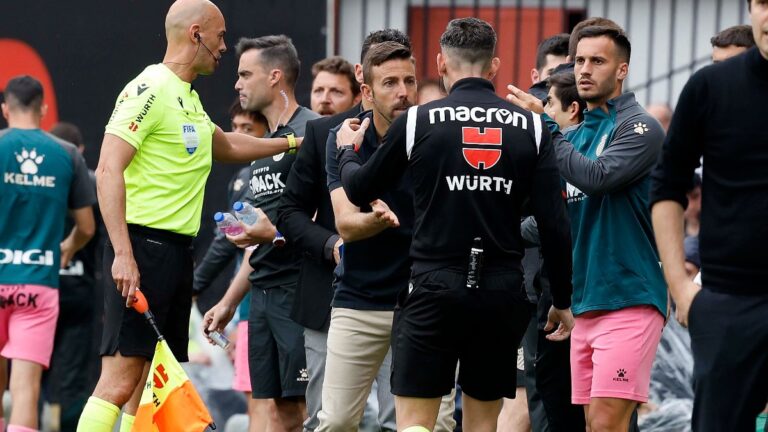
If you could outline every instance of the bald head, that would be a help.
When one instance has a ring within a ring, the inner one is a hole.
[[[177,0],[171,6],[166,16],[165,25],[166,37],[169,42],[185,38],[187,32],[191,26],[196,25],[201,28],[205,28],[209,21],[219,18],[223,21],[223,16],[217,6],[208,0]]]

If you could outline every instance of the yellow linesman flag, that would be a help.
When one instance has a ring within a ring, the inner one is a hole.
[[[151,367],[131,432],[202,432],[210,425],[214,428],[212,419],[206,407],[182,368],[173,355],[165,340],[159,340],[157,344]]]

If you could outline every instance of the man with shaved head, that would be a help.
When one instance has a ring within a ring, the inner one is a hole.
[[[104,273],[113,275],[105,280],[105,322],[101,349],[102,371],[99,381],[81,416],[77,431],[112,431],[122,406],[124,412],[120,431],[130,430],[154,351],[156,336],[142,316],[128,309],[135,300],[135,291],[140,287],[152,308],[159,327],[178,361],[187,361],[188,330],[192,291],[192,258],[190,246],[199,229],[205,184],[213,159],[228,162],[245,162],[281,153],[296,147],[284,138],[265,140],[242,134],[225,133],[208,118],[191,83],[199,75],[209,75],[214,72],[224,51],[225,20],[219,9],[208,0],[178,0],[171,7],[165,20],[167,47],[162,63],[149,66],[122,90],[107,125],[97,172],[98,196],[109,239],[104,252]]]

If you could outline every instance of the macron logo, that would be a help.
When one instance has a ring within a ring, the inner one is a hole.
[[[512,112],[506,109],[493,108],[473,107],[460,106],[458,107],[440,107],[429,109],[429,118],[431,124],[440,123],[448,121],[456,121],[463,122],[472,121],[480,123],[496,123],[507,124],[527,130],[527,119],[523,114],[516,112]]]

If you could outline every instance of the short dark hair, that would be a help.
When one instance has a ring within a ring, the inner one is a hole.
[[[361,52],[360,63],[362,64],[364,61],[368,51],[373,45],[385,42],[395,42],[401,44],[410,50],[412,49],[410,37],[398,29],[388,29],[380,30],[369,33],[364,40],[362,45]]]
[[[542,41],[537,48],[536,64],[535,68],[540,73],[542,69],[546,64],[547,60],[547,55],[560,56],[568,56],[568,50],[570,34],[562,33],[550,37]]]
[[[450,21],[440,39],[440,44],[441,48],[451,50],[455,54],[466,62],[474,64],[478,63],[489,64],[494,54],[497,40],[497,36],[492,26],[485,21],[473,17],[454,19]]]
[[[363,62],[363,73],[364,83],[370,85],[372,82],[372,71],[373,67],[378,66],[390,60],[396,59],[413,60],[412,53],[410,49],[396,42],[383,42],[372,45]]]
[[[24,111],[40,111],[43,100],[43,88],[41,82],[29,75],[21,75],[13,78],[6,85],[4,92],[5,103],[12,109]]]
[[[300,62],[297,51],[290,38],[284,35],[270,35],[257,38],[241,38],[238,42],[235,47],[238,58],[245,52],[252,49],[260,50],[261,61],[271,67],[282,70],[286,80],[286,84],[293,88],[296,84],[300,71]]]
[[[350,84],[351,90],[353,95],[356,96],[360,93],[360,86],[356,79],[353,65],[340,56],[333,56],[316,62],[312,67],[312,75],[314,80],[320,72],[325,72],[336,75],[342,75],[346,77]]]
[[[578,39],[580,41],[585,38],[592,38],[604,36],[612,40],[615,44],[619,55],[625,62],[629,63],[631,54],[631,45],[629,39],[621,28],[617,28],[600,26],[591,26],[583,29],[580,33]]]
[[[591,17],[576,24],[571,32],[569,41],[568,54],[573,62],[574,60],[578,43],[581,33],[585,28],[593,26],[610,27],[618,29],[622,29],[619,25],[613,21],[609,19],[601,17]]]
[[[754,37],[751,26],[747,25],[737,25],[725,29],[718,33],[710,39],[711,45],[714,47],[725,48],[731,46],[750,48],[755,45]]]
[[[254,122],[260,123],[267,124],[267,121],[263,114],[257,111],[247,110],[243,109],[240,103],[239,99],[235,99],[229,109],[229,113],[230,119],[234,119],[237,115],[242,115],[250,117]]]
[[[563,111],[574,102],[577,102],[579,107],[578,114],[579,122],[583,121],[584,115],[584,111],[586,108],[586,102],[579,96],[575,76],[572,72],[560,72],[549,77],[547,81],[549,86],[554,88],[555,94],[561,103],[561,110]]]
[[[85,145],[81,131],[77,126],[69,122],[62,122],[57,123],[51,128],[50,133],[55,136],[73,144],[78,147]]]

